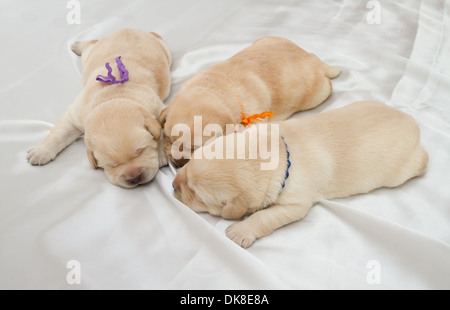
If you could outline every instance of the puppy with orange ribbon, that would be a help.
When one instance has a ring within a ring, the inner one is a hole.
[[[181,167],[189,160],[188,156],[177,159],[172,156],[172,146],[176,140],[183,150],[176,150],[190,155],[197,148],[203,145],[210,137],[204,137],[198,146],[198,140],[194,138],[194,117],[202,116],[202,130],[209,124],[218,124],[225,132],[226,124],[241,124],[248,125],[254,121],[272,116],[275,121],[284,120],[296,112],[310,109],[316,107],[330,96],[332,89],[330,80],[340,74],[340,67],[331,66],[323,62],[315,55],[305,51],[289,40],[277,37],[267,37],[255,41],[252,45],[225,61],[213,66],[198,74],[186,82],[167,108],[161,112],[160,120],[164,128],[165,152],[171,162],[176,166]],[[191,128],[191,135],[181,135],[176,131],[171,130],[178,124],[183,124]]]

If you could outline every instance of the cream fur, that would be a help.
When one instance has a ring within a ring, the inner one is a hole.
[[[219,124],[225,132],[225,124],[239,124],[241,120],[241,103],[247,116],[266,111],[274,111],[273,120],[283,120],[296,112],[313,108],[328,98],[332,90],[330,78],[336,77],[340,72],[340,68],[327,65],[314,55],[305,51],[287,39],[276,37],[266,37],[256,41],[249,47],[243,50],[224,62],[211,67],[198,74],[184,84],[171,103],[161,114],[160,120],[164,127],[165,141],[165,151],[170,160],[178,166],[185,164],[187,159],[173,160],[171,153],[171,146],[180,136],[171,136],[172,128],[177,124],[187,124],[191,130],[193,136],[193,122],[194,116],[203,116],[203,128],[208,124]],[[183,145],[191,146],[190,152],[193,148],[193,137],[187,138]],[[203,143],[209,138],[204,136]]]
[[[354,103],[345,107],[311,117],[280,122],[280,135],[284,137],[290,153],[291,166],[285,188],[281,189],[287,166],[287,154],[283,141],[278,141],[280,160],[276,170],[259,170],[261,159],[249,160],[220,160],[192,159],[189,163],[179,170],[173,183],[176,198],[198,212],[207,212],[230,219],[238,219],[247,214],[249,217],[228,227],[226,231],[227,236],[240,246],[247,248],[257,239],[270,234],[277,229],[292,222],[300,220],[306,215],[314,203],[322,199],[331,199],[369,192],[377,188],[398,186],[411,178],[422,175],[427,168],[428,154],[421,146],[419,129],[412,117],[382,103],[366,101]],[[237,136],[246,132],[231,134]],[[258,139],[267,139],[265,135]]]
[[[111,34],[102,39],[74,43],[71,50],[82,57],[82,91],[43,141],[37,146],[29,150],[27,158],[32,165],[43,165],[54,159],[62,150],[84,134],[89,160],[94,168],[103,168],[109,179],[113,184],[128,188],[150,181],[161,166],[167,163],[162,144],[160,123],[156,120],[164,106],[163,102],[169,94],[171,81],[170,76],[171,57],[167,46],[158,34],[131,29],[122,29]],[[104,64],[109,61],[115,77],[120,78],[115,59],[119,55],[129,73],[129,82],[114,85],[104,84],[96,80],[97,75],[108,75]]]

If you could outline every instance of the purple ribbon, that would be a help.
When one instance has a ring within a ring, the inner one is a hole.
[[[97,76],[96,80],[102,82],[102,83],[117,84],[124,83],[128,81],[128,72],[125,67],[125,66],[121,60],[120,61],[121,56],[119,56],[115,58],[115,60],[117,64],[117,68],[119,69],[121,79],[119,82],[112,74],[112,69],[108,61],[105,65],[106,69],[107,68],[108,72],[108,76],[97,75]]]

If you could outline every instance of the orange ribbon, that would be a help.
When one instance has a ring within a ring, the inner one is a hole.
[[[243,105],[241,104],[242,113],[242,117],[241,124],[244,124],[242,125],[246,126],[250,124],[255,121],[259,121],[261,122],[263,121],[257,118],[260,118],[262,119],[266,117],[272,118],[273,116],[273,111],[263,111],[265,112],[255,114],[247,117],[243,111]]]

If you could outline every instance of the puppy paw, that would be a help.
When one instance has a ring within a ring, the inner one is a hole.
[[[45,147],[39,146],[35,146],[37,147],[31,148],[28,152],[27,157],[26,157],[30,164],[35,165],[44,165],[53,160],[56,156],[56,152],[51,152],[53,151],[43,148]]]
[[[163,154],[159,154],[159,167],[162,167],[168,165],[168,159],[165,153],[161,153]]]
[[[163,144],[164,139],[160,139],[158,147],[159,166],[160,167],[162,167],[168,165],[168,158],[164,150],[164,142]]]
[[[226,236],[232,240],[234,242],[240,246],[244,248],[248,248],[249,247],[255,242],[256,238],[255,234],[253,232],[245,222],[241,222],[230,225],[226,230]]]

